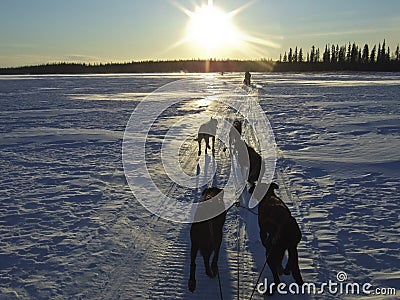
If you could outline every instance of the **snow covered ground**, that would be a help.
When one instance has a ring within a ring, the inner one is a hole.
[[[189,224],[167,221],[147,211],[132,194],[125,177],[122,159],[122,142],[126,125],[137,104],[157,88],[180,79],[203,77],[187,74],[139,75],[43,76],[0,76],[0,170],[0,299],[220,299],[218,279],[207,279],[199,255],[197,261],[197,290],[192,294],[186,289],[189,270]],[[400,162],[399,158],[400,138],[400,74],[392,73],[297,73],[282,74],[252,74],[256,88],[248,92],[256,97],[270,122],[276,139],[277,157],[275,180],[280,186],[279,193],[290,208],[304,233],[299,248],[300,266],[305,282],[319,284],[336,281],[337,272],[345,272],[348,278],[344,283],[371,283],[371,292],[380,287],[400,289],[399,218]],[[223,299],[249,299],[265,259],[264,250],[258,237],[257,216],[245,209],[233,207],[228,212],[219,264]],[[154,180],[164,193],[182,201],[198,200],[201,188],[185,189],[169,180],[160,171],[160,142],[170,126],[180,118],[206,113],[224,118],[233,118],[233,114],[210,101],[203,102],[188,90],[186,100],[170,110],[166,110],[153,126],[148,141],[146,159]],[[217,175],[213,183],[223,187],[230,175],[229,156],[221,150],[223,145],[218,143],[214,161],[210,156],[197,158],[197,142],[188,139],[179,150],[180,164],[187,174],[192,175],[214,162]],[[326,289],[323,295],[273,295],[278,299],[318,299],[355,298],[382,299],[381,295],[332,295]],[[213,87],[216,91],[226,89],[224,82],[240,87],[242,73],[217,76],[220,81]],[[252,145],[256,141],[249,129],[244,138]],[[272,276],[267,266],[261,278],[271,281]],[[289,276],[282,276],[283,281],[289,284],[294,280]],[[250,195],[245,191],[240,201],[247,202]],[[253,299],[264,299],[256,292]]]

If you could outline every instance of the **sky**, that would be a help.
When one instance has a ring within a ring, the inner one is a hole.
[[[343,45],[354,42],[362,47],[366,42],[370,47],[385,40],[392,53],[400,42],[400,0],[256,0],[252,1],[238,0],[60,0],[0,0],[0,67],[6,67],[41,64],[51,62],[123,62],[145,60],[206,58],[269,59],[276,59],[291,47],[303,48],[304,54],[314,45],[324,50],[326,44],[336,44]],[[199,8],[210,4],[220,10],[219,20],[228,20],[231,33],[225,34],[218,21],[207,22],[200,20],[200,24],[194,25],[194,17]],[[199,33],[196,26],[210,30]]]

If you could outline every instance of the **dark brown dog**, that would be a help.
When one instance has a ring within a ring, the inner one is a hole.
[[[207,154],[207,149],[211,149],[209,145],[209,140],[211,137],[212,141],[212,149],[213,153],[215,150],[215,137],[218,123],[217,119],[215,119],[211,117],[211,119],[207,122],[201,125],[198,131],[198,136],[196,140],[198,141],[199,148],[198,153],[199,157],[201,154],[201,144],[202,140],[204,140],[206,144],[205,150],[205,154]]]
[[[251,193],[254,191],[256,182],[263,176],[264,171],[262,158],[261,157],[253,148],[246,144],[247,151],[250,165],[248,169],[249,171],[248,177],[247,180],[250,184],[249,193]]]
[[[275,285],[275,289],[280,282],[279,271],[285,250],[288,250],[288,262],[284,272],[288,275],[291,271],[293,277],[298,285],[303,285],[303,281],[298,264],[298,255],[297,246],[301,239],[301,231],[296,221],[292,216],[290,211],[281,199],[275,194],[274,190],[279,188],[277,184],[271,183],[267,192],[259,204],[258,211],[258,219],[260,230],[260,236],[262,243],[266,249],[267,262],[273,274]]]
[[[245,177],[247,173],[247,180],[250,184],[249,192],[251,193],[255,190],[255,185],[259,178],[262,178],[264,171],[262,157],[251,147],[241,139],[242,129],[242,122],[239,120],[235,120],[229,134],[229,145],[231,153],[234,151],[236,151],[238,155],[238,161],[241,168],[241,174]],[[223,149],[225,152],[226,148]]]
[[[242,121],[236,119],[233,123],[229,133],[229,144],[230,152],[231,150],[237,148],[238,144],[241,140],[242,128]],[[225,146],[223,149],[224,153],[225,152],[227,148]]]
[[[251,74],[248,70],[247,72],[246,70],[243,83],[247,86],[249,86],[251,83]]]
[[[190,233],[191,245],[191,253],[190,276],[188,283],[188,288],[192,293],[196,288],[196,281],[195,276],[196,266],[195,261],[199,250],[204,259],[204,263],[207,275],[212,278],[216,276],[218,272],[218,265],[217,267],[219,253],[222,240],[223,228],[226,217],[226,212],[223,200],[223,190],[215,187],[213,187],[203,190],[201,202],[207,202],[207,207],[201,207],[199,206],[196,212],[195,220],[204,220],[210,212],[221,212],[220,214],[208,220],[198,222],[191,225]],[[210,267],[210,258],[213,251],[214,255]]]

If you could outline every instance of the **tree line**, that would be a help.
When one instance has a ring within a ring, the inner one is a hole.
[[[281,55],[277,62],[270,59],[248,60],[227,59],[223,60],[213,59],[164,60],[135,61],[123,63],[69,63],[65,62],[53,63],[31,66],[0,68],[0,75],[15,74],[96,74],[119,73],[162,73],[185,72],[191,73],[224,72],[302,72],[325,71],[375,71],[400,72],[400,53],[398,44],[393,54],[385,41],[371,48],[367,43],[362,47],[355,44],[341,45],[326,45],[323,52],[313,45],[308,53],[304,53],[302,48],[296,47]]]
[[[291,47],[287,53],[286,51],[282,57],[281,53],[279,61],[281,63],[315,63],[336,64],[381,64],[400,63],[400,52],[398,44],[393,54],[391,51],[390,46],[386,47],[386,41],[384,40],[382,44],[375,45],[371,48],[367,43],[362,48],[355,43],[341,46],[332,44],[333,45],[326,44],[323,53],[313,45],[310,50],[304,55],[303,49],[296,46],[293,50]]]
[[[161,60],[135,61],[124,63],[96,63],[92,64],[82,63],[68,63],[64,62],[43,64],[34,66],[28,66],[8,68],[0,68],[0,75],[13,74],[96,74],[119,73],[172,73],[179,72],[188,73],[227,72],[243,72],[247,71],[260,72],[264,72],[273,71],[274,61],[264,59],[258,60],[232,60],[228,59],[224,60],[212,59],[208,60],[200,59],[192,59],[190,60]]]

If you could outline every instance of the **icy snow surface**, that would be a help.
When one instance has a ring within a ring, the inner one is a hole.
[[[189,272],[189,224],[166,221],[147,211],[133,196],[125,178],[122,160],[122,140],[127,123],[137,104],[157,88],[179,79],[203,77],[201,75],[181,74],[53,76],[0,76],[0,170],[0,299],[219,299],[218,278],[208,279],[199,254],[197,260],[197,290],[192,294],[186,289]],[[277,146],[275,180],[280,186],[279,194],[287,204],[300,225],[303,235],[299,248],[300,268],[305,282],[324,283],[335,279],[339,271],[347,272],[349,282],[370,283],[375,287],[400,289],[399,216],[400,150],[400,73],[256,74],[252,76],[256,85],[246,91],[257,98],[272,126]],[[265,258],[265,251],[258,237],[257,216],[247,210],[234,207],[228,211],[219,263],[223,299],[249,299]],[[187,91],[187,101],[164,112],[153,126],[146,150],[146,157],[154,182],[168,195],[182,201],[199,199],[201,187],[185,189],[168,180],[159,163],[162,140],[169,127],[182,116],[189,117],[205,113],[217,116],[233,118],[210,101],[197,98]],[[187,176],[212,165],[218,175],[212,184],[222,187],[230,176],[229,157],[218,142],[214,160],[211,156],[197,158],[197,142],[189,139],[179,148],[179,160]],[[352,298],[356,296],[323,294],[319,295],[274,295],[272,299],[321,299]],[[212,75],[224,82],[240,87],[242,74]],[[257,149],[257,139],[251,131],[244,128],[244,139]],[[261,278],[272,281],[272,276],[267,266]],[[249,195],[245,190],[239,201],[248,202]],[[294,280],[289,276],[282,276],[283,281],[289,284]],[[364,296],[368,299],[379,299],[383,296]],[[224,89],[226,85],[220,83],[215,89]],[[264,299],[256,292],[253,299]]]

